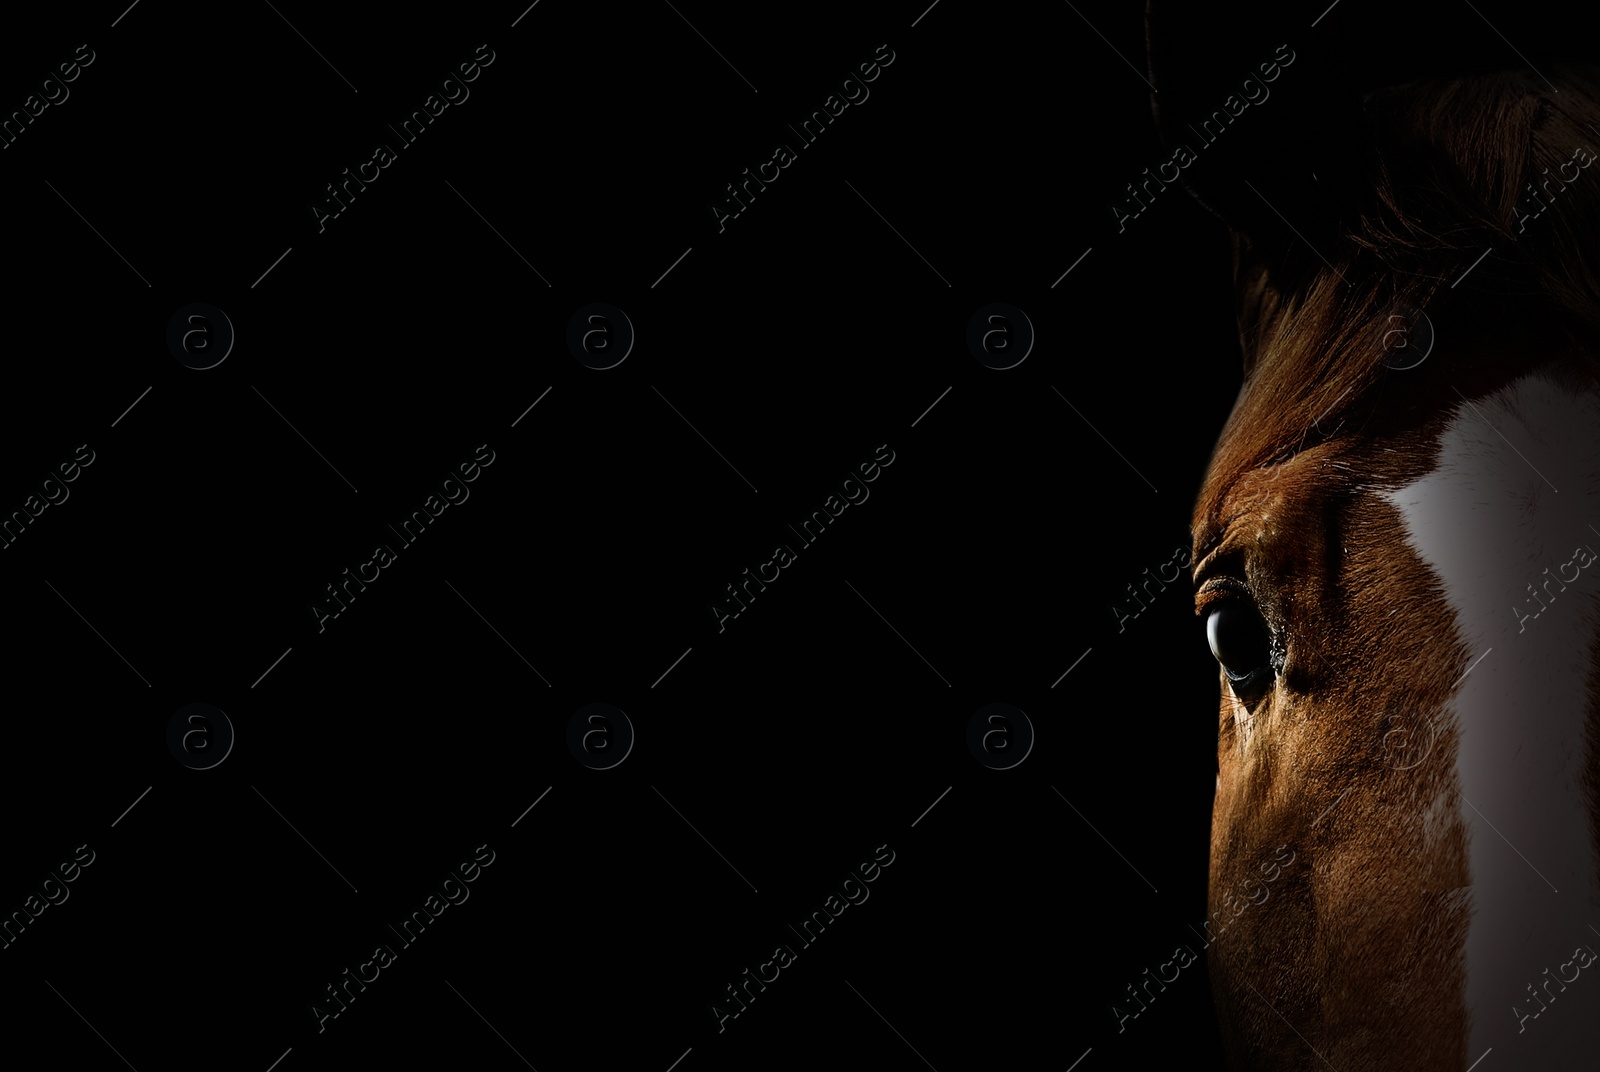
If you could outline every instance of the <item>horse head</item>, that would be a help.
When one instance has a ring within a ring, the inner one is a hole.
[[[1496,36],[1450,48],[1429,47],[1426,27],[1366,26],[1381,48],[1238,6],[1150,4],[1149,36],[1158,126],[1171,145],[1191,147],[1181,181],[1231,227],[1244,384],[1216,446],[1193,513],[1195,608],[1221,672],[1206,949],[1225,1043],[1236,1068],[1397,1069],[1594,1068],[1600,1028],[1600,766],[1600,288],[1600,144],[1600,71],[1574,62],[1530,62]],[[1464,4],[1448,20],[1480,18]]]

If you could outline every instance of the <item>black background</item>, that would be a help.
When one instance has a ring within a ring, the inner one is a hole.
[[[456,1067],[742,1067],[1017,1068],[1212,1066],[1220,1056],[1202,961],[1120,1031],[1112,1006],[1203,922],[1217,677],[1182,579],[1120,630],[1111,601],[1186,544],[1193,494],[1239,382],[1225,230],[1173,187],[1120,234],[1107,202],[1165,157],[1151,123],[1140,3],[746,6],[536,4],[464,4],[402,9],[145,1],[57,12],[0,36],[0,106],[11,111],[85,41],[97,58],[0,158],[7,274],[0,511],[16,510],[83,443],[96,459],[0,558],[8,669],[3,912],[83,843],[97,860],[0,958],[10,1041],[79,1068],[340,1068],[398,1056]],[[308,1005],[479,844],[497,853],[470,893],[320,1034]],[[720,1034],[708,1006],[881,844],[896,856],[856,906]],[[720,634],[708,605],[883,443],[895,453],[869,493]],[[320,633],[309,605],[482,443],[496,454],[470,492]],[[896,58],[827,132],[721,233],[708,206],[884,43]],[[308,206],[485,42],[496,58],[424,135],[320,233]],[[196,700],[224,709],[238,738],[224,766],[193,772],[166,751],[167,719]],[[638,740],[619,768],[585,770],[565,745],[571,713],[598,700],[625,710]],[[616,369],[584,368],[563,341],[572,311],[599,300],[626,311],[638,342]],[[238,339],[223,365],[195,372],[167,351],[167,320],[190,301],[225,309]],[[1038,340],[1018,368],[989,370],[966,349],[967,318],[996,300],[1025,310]],[[992,701],[1025,710],[1038,738],[1022,766],[992,772],[967,751],[968,718]],[[1329,19],[1375,20],[1377,5],[1348,0]]]

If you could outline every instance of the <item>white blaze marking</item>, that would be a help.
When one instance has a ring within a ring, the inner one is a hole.
[[[1402,511],[1411,545],[1440,581],[1470,660],[1492,647],[1494,651],[1460,683],[1448,708],[1461,732],[1456,771],[1461,795],[1450,803],[1469,831],[1472,914],[1466,946],[1466,1004],[1472,1019],[1468,1056],[1493,1048],[1509,1068],[1593,1069],[1600,1002],[1600,962],[1569,982],[1544,984],[1563,971],[1571,978],[1576,947],[1600,948],[1592,923],[1600,924],[1588,800],[1581,782],[1595,635],[1600,619],[1600,562],[1580,570],[1576,580],[1543,587],[1583,545],[1600,551],[1600,540],[1588,524],[1600,525],[1600,399],[1571,393],[1543,376],[1527,376],[1470,406],[1459,406],[1440,440],[1439,466],[1433,473],[1384,496]],[[1519,618],[1540,608],[1526,590],[1531,583],[1548,606],[1537,618]],[[1395,592],[1396,601],[1419,597],[1417,592]],[[1545,1005],[1527,994],[1531,982]],[[1519,1025],[1518,1013],[1539,1013]]]

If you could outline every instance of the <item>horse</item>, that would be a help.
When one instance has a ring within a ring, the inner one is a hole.
[[[1301,22],[1294,67],[1275,76],[1274,98],[1242,114],[1182,175],[1191,194],[1230,225],[1244,378],[1192,510],[1194,607],[1220,671],[1208,908],[1228,924],[1206,951],[1224,1046],[1235,1069],[1592,1069],[1600,1066],[1600,442],[1600,167],[1600,71],[1579,62],[1532,62],[1492,44],[1497,65],[1464,60],[1410,78],[1403,48],[1351,75],[1332,44],[1309,39]],[[1170,141],[1187,138],[1226,95],[1277,42],[1261,25],[1152,1],[1146,14],[1158,126]]]

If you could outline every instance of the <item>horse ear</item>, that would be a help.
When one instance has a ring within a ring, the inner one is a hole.
[[[1364,126],[1360,97],[1330,60],[1318,36],[1299,19],[1289,25],[1277,6],[1259,2],[1223,3],[1213,0],[1148,0],[1146,28],[1156,124],[1169,156],[1162,166],[1163,177],[1178,169],[1183,185],[1196,200],[1247,238],[1269,263],[1282,266],[1293,248],[1293,263],[1317,264],[1318,252],[1359,204],[1360,190],[1369,179],[1370,141]]]

